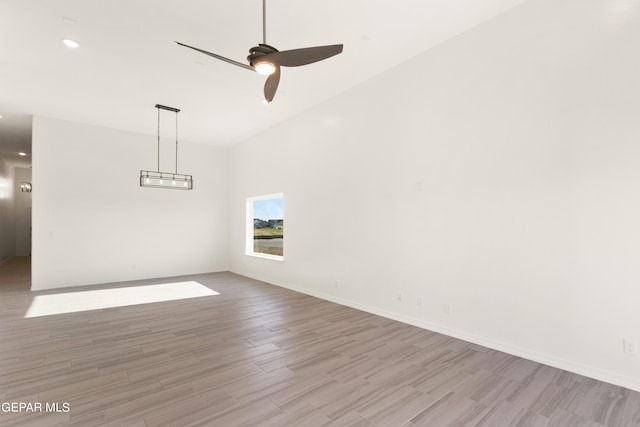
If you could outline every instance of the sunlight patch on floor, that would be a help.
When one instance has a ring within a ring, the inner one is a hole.
[[[218,295],[220,294],[194,281],[172,283],[108,289],[104,289],[35,296],[24,317],[27,318],[108,308],[177,300]]]

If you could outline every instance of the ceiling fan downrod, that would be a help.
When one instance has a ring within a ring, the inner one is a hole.
[[[263,44],[267,44],[266,37],[266,0],[261,1],[263,2]]]

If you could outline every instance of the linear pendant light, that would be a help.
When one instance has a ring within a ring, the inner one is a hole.
[[[158,126],[157,147],[158,167],[157,171],[140,170],[140,187],[150,187],[170,189],[189,190],[193,190],[193,180],[192,175],[178,174],[178,117],[179,109],[156,104],[155,108],[158,110]],[[176,146],[175,169],[175,173],[169,172],[160,172],[160,109],[174,112],[176,116]]]

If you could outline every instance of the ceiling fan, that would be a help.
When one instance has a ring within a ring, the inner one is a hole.
[[[265,101],[268,103],[272,102],[278,87],[280,78],[280,66],[291,67],[304,65],[320,61],[336,55],[342,52],[343,48],[343,44],[303,48],[283,51],[279,51],[266,43],[266,0],[263,0],[263,42],[249,50],[250,54],[247,58],[249,65],[185,44],[176,41],[177,44],[197,51],[234,65],[268,76],[264,88]]]

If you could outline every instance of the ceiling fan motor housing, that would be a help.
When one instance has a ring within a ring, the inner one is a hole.
[[[252,67],[254,67],[256,63],[260,62],[259,59],[264,56],[272,53],[279,52],[276,48],[266,44],[258,44],[260,45],[250,48],[250,54],[247,59]]]

